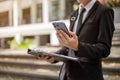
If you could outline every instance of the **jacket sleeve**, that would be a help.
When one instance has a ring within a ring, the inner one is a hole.
[[[53,53],[57,54],[66,55],[67,57],[69,49],[70,48],[68,48],[64,46],[62,48],[55,52]],[[60,62],[56,60],[52,63],[55,63]]]
[[[99,30],[96,42],[95,44],[91,44],[82,42],[79,41],[77,55],[79,57],[81,57],[81,55],[87,58],[96,59],[107,57],[110,53],[111,46],[112,40],[114,29],[114,13],[112,9],[108,9],[104,11],[101,15],[99,21]]]
[[[70,48],[65,47],[64,45],[61,49],[54,53],[64,55],[66,55],[67,57],[69,49]]]

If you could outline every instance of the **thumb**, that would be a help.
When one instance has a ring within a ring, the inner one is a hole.
[[[70,31],[69,33],[71,34],[74,39],[78,38],[77,37],[77,35],[73,32]]]

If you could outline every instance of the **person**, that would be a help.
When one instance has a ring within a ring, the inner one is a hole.
[[[113,33],[115,29],[114,24],[114,13],[112,9],[101,4],[99,1],[95,0],[77,0],[77,1],[79,4],[79,8],[75,11],[72,14],[70,18],[70,33],[72,36],[73,37],[69,37],[65,32],[61,30],[57,30],[56,34],[59,41],[63,46],[61,49],[56,52],[55,53],[79,58],[80,62],[80,64],[73,61],[68,61],[64,63],[61,69],[60,75],[59,76],[59,80],[104,80],[102,71],[102,67],[101,60],[106,57],[110,54],[111,45]],[[46,57],[44,59],[52,63],[58,62],[53,58],[55,57],[50,58]]]
[[[97,0],[102,4],[108,3],[107,2],[108,0]]]

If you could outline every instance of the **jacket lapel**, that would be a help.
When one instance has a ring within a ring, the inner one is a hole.
[[[77,34],[81,34],[80,33],[84,25],[91,15],[96,9],[97,7],[100,3],[97,1],[96,2],[91,9],[88,14],[85,20],[82,24]]]
[[[73,28],[75,23],[77,19],[78,13],[78,8],[72,15],[70,19],[70,30],[73,31]]]

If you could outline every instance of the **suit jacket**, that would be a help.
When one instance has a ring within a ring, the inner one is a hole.
[[[101,59],[108,56],[110,54],[110,50],[111,46],[112,38],[114,30],[114,13],[112,9],[105,6],[104,6],[97,1],[96,2],[92,8],[89,12],[86,19],[85,20],[80,28],[78,34],[77,32],[79,44],[78,45],[78,51],[74,51],[75,56],[79,58],[80,59],[84,58],[88,60],[86,61],[82,60],[81,63],[82,64],[79,64],[75,62],[70,61],[66,62],[67,66],[66,67],[66,76],[67,80],[104,80],[103,77],[101,63]],[[71,16],[70,21],[70,29],[72,32],[76,19],[77,19],[78,11],[77,9]],[[69,48],[65,47],[64,47],[55,53],[59,54],[68,55]]]

